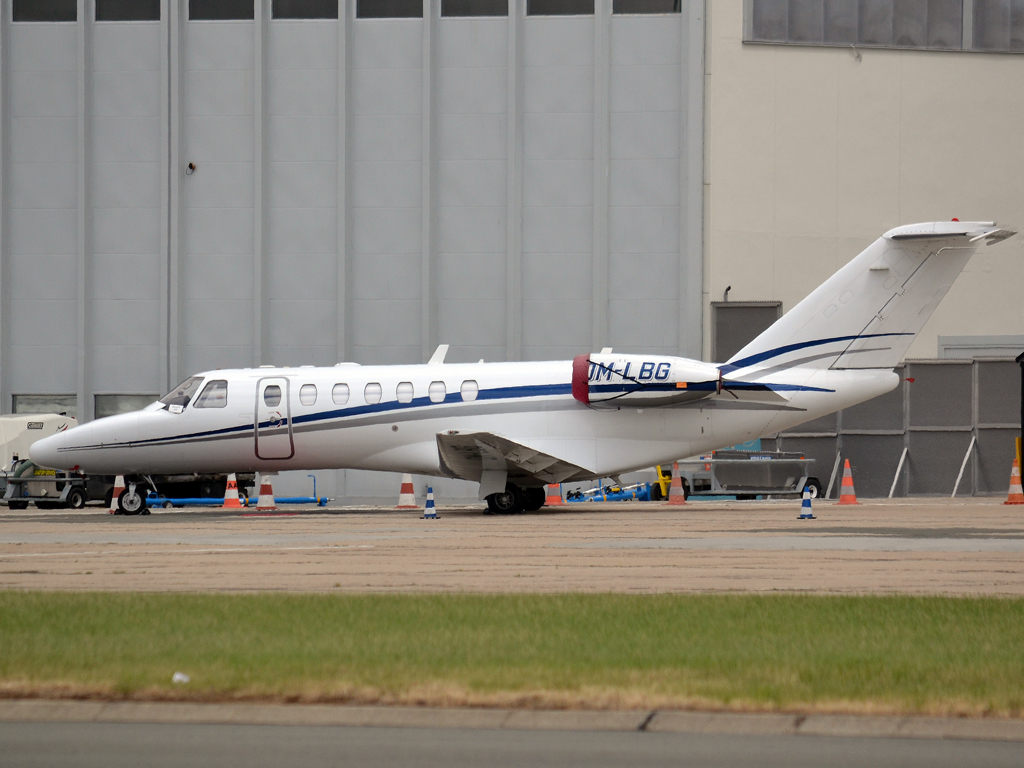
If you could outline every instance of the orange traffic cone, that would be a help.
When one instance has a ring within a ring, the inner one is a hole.
[[[402,481],[397,509],[419,509],[416,501],[412,478],[411,474],[403,474]]]
[[[672,476],[667,503],[670,505],[680,505],[685,504],[686,500],[679,470],[678,462],[673,462]]]
[[[1017,458],[1014,460],[1011,472],[1011,477],[1008,497],[1004,504],[1009,505],[1019,505],[1024,504],[1024,490],[1022,487],[1020,469]]]
[[[223,505],[221,509],[236,509],[242,507],[239,497],[236,475],[232,473],[228,475]]]
[[[546,495],[545,506],[561,505],[564,503],[561,492],[561,484],[550,484],[546,486]]]
[[[260,487],[256,510],[272,511],[277,509],[272,486],[272,479],[273,473],[264,473],[260,472]]]
[[[840,496],[838,504],[843,505],[855,505],[859,504],[856,497],[849,459],[845,459],[844,471],[841,484]]]
[[[117,475],[115,479],[109,511],[109,514],[118,514],[119,510],[118,502],[120,496],[126,489],[125,481],[123,476]]]

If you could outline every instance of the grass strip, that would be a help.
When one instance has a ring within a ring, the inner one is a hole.
[[[468,705],[591,707],[695,706],[745,710],[840,711],[1021,716],[1024,699],[1024,600],[999,598],[680,595],[240,595],[23,592],[0,592],[0,696],[50,695],[203,700],[254,699]],[[186,686],[170,682],[176,670],[192,677]]]

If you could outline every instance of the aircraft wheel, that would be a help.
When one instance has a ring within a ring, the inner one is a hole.
[[[546,500],[546,489],[542,487],[540,488],[526,488],[522,490],[523,498],[523,507],[525,511],[532,512],[540,510],[543,507]]]
[[[86,500],[85,495],[81,489],[78,488],[74,488],[69,491],[66,501],[67,507],[71,509],[82,509],[85,505]]]
[[[493,514],[517,514],[523,512],[523,497],[522,492],[515,484],[508,483],[504,492],[492,494],[487,497],[487,501],[489,509]]]
[[[120,494],[118,501],[118,507],[121,513],[125,515],[136,515],[144,512],[146,508],[145,498],[137,491],[133,493],[129,490],[126,490]]]

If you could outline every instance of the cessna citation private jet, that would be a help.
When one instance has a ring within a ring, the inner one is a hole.
[[[886,233],[729,360],[719,364],[668,356],[588,353],[564,361],[444,364],[444,345],[427,364],[372,366],[345,363],[329,368],[257,368],[197,373],[145,409],[93,421],[34,443],[29,456],[40,466],[93,473],[125,475],[130,487],[120,500],[126,512],[140,512],[143,495],[135,490],[149,475],[354,468],[459,478],[480,483],[479,495],[495,513],[538,509],[544,503],[543,485],[608,477],[771,434],[894,390],[900,378],[892,371],[981,242],[996,243],[1016,233],[990,223],[954,221],[901,226]]]

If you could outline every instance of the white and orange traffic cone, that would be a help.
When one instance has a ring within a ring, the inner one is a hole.
[[[242,507],[240,500],[238,491],[236,475],[233,473],[228,474],[224,499],[221,509],[238,509]]]
[[[397,509],[418,509],[411,474],[402,474],[402,481]]]
[[[685,495],[679,470],[678,462],[673,463],[672,477],[667,504],[672,505],[682,505],[686,503]]]
[[[109,514],[118,514],[119,510],[119,497],[126,489],[125,481],[123,476],[119,475],[115,477],[115,478],[109,511]]]
[[[272,478],[274,473],[264,473],[260,472],[260,487],[256,510],[272,511],[277,509],[272,486]]]
[[[560,484],[550,484],[546,486],[546,497],[544,506],[548,506],[563,505],[563,501]]]
[[[1019,505],[1024,504],[1024,489],[1022,489],[1021,476],[1018,460],[1014,459],[1011,473],[1011,477],[1008,497],[1004,504],[1009,505]]]
[[[841,483],[840,496],[838,504],[843,505],[855,505],[859,504],[856,497],[849,459],[845,459],[844,471]]]

